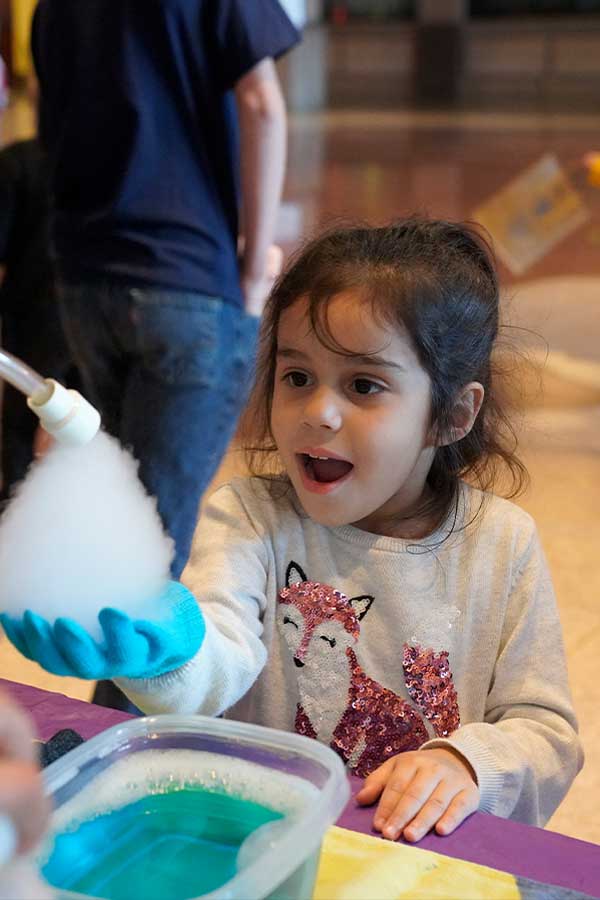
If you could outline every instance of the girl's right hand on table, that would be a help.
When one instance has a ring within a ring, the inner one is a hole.
[[[170,581],[157,605],[165,610],[165,615],[160,620],[132,619],[117,608],[105,608],[98,615],[103,637],[97,640],[75,621],[68,618],[58,618],[53,624],[30,610],[20,618],[14,618],[5,613],[0,614],[0,621],[8,638],[21,653],[54,674],[92,680],[123,678],[146,678],[155,677],[180,667],[194,656],[201,646],[205,632],[204,618],[195,598],[180,582]]]
[[[386,838],[395,840],[401,835],[410,842],[419,842],[433,827],[440,836],[450,834],[471,814],[478,809],[480,793],[474,773],[466,759],[457,751],[441,747],[404,752],[389,759],[369,776],[357,797],[359,804],[366,805],[379,801],[374,818],[374,828]]]

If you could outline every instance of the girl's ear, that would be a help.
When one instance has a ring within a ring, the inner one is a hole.
[[[450,426],[446,433],[439,435],[438,446],[448,445],[459,441],[468,435],[473,426],[481,408],[485,394],[484,387],[478,382],[470,382],[462,388],[455,399],[450,418]]]

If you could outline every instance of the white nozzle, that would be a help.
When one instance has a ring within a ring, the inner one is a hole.
[[[97,410],[75,390],[67,389],[52,379],[45,379],[47,390],[28,397],[27,403],[31,410],[39,417],[42,427],[60,443],[72,446],[79,446],[89,443],[96,435],[100,426],[100,416]]]
[[[17,847],[17,835],[16,830],[11,819],[4,815],[0,815],[0,869],[12,859]]]

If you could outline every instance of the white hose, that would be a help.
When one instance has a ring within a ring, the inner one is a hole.
[[[44,398],[49,396],[50,392],[48,385],[40,375],[23,362],[6,351],[0,349],[0,376],[25,395],[34,399],[39,402],[43,402]]]
[[[88,443],[94,438],[100,427],[100,416],[97,410],[76,391],[67,389],[52,379],[45,379],[23,362],[0,348],[0,376],[25,395],[30,409],[39,417],[42,427],[60,443],[72,446],[80,446]]]

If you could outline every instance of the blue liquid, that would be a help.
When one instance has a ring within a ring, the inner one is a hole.
[[[222,885],[237,873],[236,859],[241,843],[257,828],[282,817],[280,813],[234,796],[189,787],[185,789],[147,796],[117,810],[83,822],[75,830],[56,835],[53,853],[43,869],[43,874],[52,886],[112,900],[184,900],[204,894]]]

